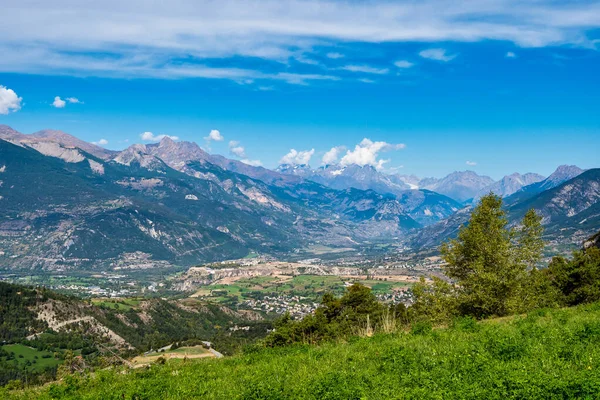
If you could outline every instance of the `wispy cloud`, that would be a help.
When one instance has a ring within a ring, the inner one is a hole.
[[[505,54],[506,59],[507,58],[515,58],[518,56],[513,52],[510,51]]]
[[[466,161],[466,165],[471,166],[476,166],[477,164],[477,162],[471,161]]]
[[[389,70],[388,68],[379,68],[366,65],[348,65],[341,67],[338,69],[354,72],[372,74],[386,74],[390,71]]]
[[[242,159],[240,161],[248,165],[258,167],[258,166],[262,166],[262,162],[259,160]]]
[[[0,85],[0,115],[6,115],[11,112],[15,112],[21,109],[22,98],[17,95],[15,91],[4,86]]]
[[[327,53],[326,56],[327,57],[331,59],[338,59],[346,57],[342,54],[337,52],[329,52],[331,53]]]
[[[429,49],[423,50],[418,54],[423,58],[438,61],[448,62],[452,60],[458,56],[455,54],[447,54],[447,50],[440,48],[433,48]]]
[[[253,160],[249,159],[244,148],[239,141],[229,141],[229,150],[230,154],[236,157],[241,159],[240,161],[246,164],[253,166],[262,166],[262,162],[259,160]]]
[[[285,70],[287,60],[300,54],[310,61],[323,43],[334,45],[341,42],[363,44],[413,42],[430,43],[493,40],[508,41],[523,47],[537,47],[566,44],[584,47],[594,47],[593,38],[588,37],[587,32],[600,27],[600,2],[596,0],[574,2],[501,0],[464,2],[457,6],[444,0],[425,0],[417,2],[395,2],[375,0],[366,7],[363,3],[338,0],[267,0],[255,1],[233,0],[175,0],[167,4],[159,2],[107,0],[100,5],[88,2],[74,3],[70,0],[41,1],[4,0],[0,28],[0,72],[82,75],[86,76],[184,78],[277,80],[294,84],[306,84],[312,80],[332,78],[287,76],[280,73],[300,74],[297,70]],[[281,70],[265,72],[254,63],[246,64],[241,61],[248,58],[281,62]],[[206,60],[230,57],[235,68],[223,68]],[[340,53],[330,52],[329,58],[339,58]],[[444,62],[449,55],[436,58]]]
[[[100,140],[92,142],[92,144],[102,146],[108,145],[108,140],[104,139],[100,139]]]
[[[413,63],[405,60],[399,60],[395,62],[394,61],[394,65],[399,68],[405,69],[410,68],[415,65]]]
[[[229,144],[229,148],[230,154],[240,158],[247,158],[245,151],[245,148],[241,146],[239,141],[230,141]]]

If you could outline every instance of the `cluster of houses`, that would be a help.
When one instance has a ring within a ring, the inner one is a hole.
[[[386,303],[397,304],[403,303],[407,305],[412,303],[412,297],[411,292],[409,287],[403,287],[392,290],[392,292],[383,294],[377,294],[376,296],[378,301]]]
[[[265,296],[259,299],[250,299],[245,301],[240,305],[244,308],[248,308],[257,311],[261,311],[267,313],[274,313],[281,314],[288,313],[295,318],[301,318],[314,312],[319,305],[318,303],[312,301],[305,297],[294,295],[281,295],[277,296]]]

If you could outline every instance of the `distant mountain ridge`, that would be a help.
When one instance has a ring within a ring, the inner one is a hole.
[[[556,187],[567,181],[576,177],[584,172],[584,170],[574,165],[560,165],[550,176],[538,182],[525,186],[506,199],[507,204],[515,204],[526,200],[538,194]]]
[[[500,180],[482,189],[475,198],[480,197],[491,192],[502,197],[506,197],[511,195],[522,189],[522,188],[544,180],[546,178],[540,174],[532,173],[526,173],[522,175],[518,173],[514,173],[504,177]]]
[[[573,166],[561,166],[546,179],[536,174],[512,174],[497,182],[471,171],[455,172],[441,179],[385,174],[373,167],[326,165],[315,170],[306,165],[282,165],[275,171],[208,153],[195,143],[173,140],[167,137],[157,143],[132,145],[120,152],[106,150],[59,131],[48,130],[26,135],[0,124],[0,229],[0,263],[19,268],[63,269],[116,266],[120,268],[166,263],[193,264],[199,262],[242,257],[252,250],[268,254],[281,254],[315,243],[337,246],[357,246],[377,240],[410,242],[411,246],[431,246],[449,237],[468,219],[472,199],[490,190],[504,197],[511,215],[518,215],[527,207],[535,207],[543,216],[548,232],[564,237],[568,231],[575,236],[586,234],[597,221],[596,175]]]
[[[67,147],[78,148],[103,160],[107,160],[116,155],[117,152],[105,149],[101,147],[84,141],[64,132],[55,130],[47,129],[30,134],[23,134],[14,130],[8,126],[4,125],[0,125],[0,139],[6,140],[15,143],[25,145],[31,147],[38,147],[38,151],[43,153],[44,149],[39,147],[40,144],[49,143],[55,143]]]
[[[410,185],[402,182],[394,182],[391,176],[382,173],[372,166],[346,165],[348,166],[328,165],[313,169],[307,165],[280,165],[276,171],[281,173],[309,180],[339,190],[350,188],[365,190],[372,190],[379,193],[392,195],[404,206],[407,213],[422,225],[428,225],[447,217],[459,209],[461,205],[451,198],[435,192],[421,189],[412,189]]]
[[[250,250],[273,255],[316,243],[337,246],[347,246],[379,238],[390,240],[420,226],[410,215],[407,206],[388,196],[356,189],[334,190],[309,181],[290,182],[284,177],[271,184],[224,169],[206,160],[185,161],[186,154],[166,159],[182,171],[172,168],[154,154],[160,155],[160,145],[134,145],[107,161],[74,147],[52,143],[52,151],[0,139],[0,246],[3,250],[0,259],[4,267],[52,269],[91,268],[136,268],[174,263],[191,265],[207,261],[244,257]],[[163,141],[163,147],[173,145]]]
[[[548,190],[537,193],[528,192],[523,201],[515,201],[516,194],[505,199],[505,205],[511,225],[517,224],[528,209],[534,209],[542,218],[542,223],[545,229],[546,239],[558,243],[569,243],[574,245],[580,243],[597,231],[600,224],[600,168],[588,170]],[[439,245],[445,240],[456,235],[460,226],[468,222],[472,206],[468,206],[446,219],[435,224],[416,231],[406,240],[411,247],[433,247]],[[554,176],[561,176],[563,180],[567,175],[563,174],[564,166],[560,166]],[[553,184],[561,179],[552,179]],[[576,170],[571,169],[571,173],[576,174]]]

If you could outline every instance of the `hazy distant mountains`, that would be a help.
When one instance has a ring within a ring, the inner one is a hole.
[[[510,196],[525,187],[544,180],[544,176],[533,173],[518,174],[514,173],[496,181],[487,176],[481,176],[472,171],[454,172],[441,179],[433,178],[420,178],[414,175],[405,175],[397,174],[389,175],[378,171],[371,166],[365,166],[351,165],[347,166],[329,165],[314,169],[306,165],[280,165],[276,171],[287,175],[304,178],[336,189],[353,188],[376,191],[380,193],[388,193],[396,195],[401,195],[410,190],[426,190],[438,193],[461,203],[473,201],[485,194],[492,192],[503,197]],[[558,175],[551,181],[562,182],[561,177],[574,177],[583,170],[576,167],[563,166],[552,175]],[[549,184],[543,187],[542,191],[554,187]]]
[[[591,169],[578,174],[579,168],[570,166],[560,166],[550,177],[545,180],[525,187],[513,195],[505,199],[509,220],[513,224],[517,224],[528,209],[534,208],[542,218],[542,223],[545,227],[546,239],[554,244],[569,243],[578,243],[584,240],[597,230],[600,225],[600,168]],[[467,223],[472,206],[468,206],[448,218],[437,223],[414,232],[407,242],[412,247],[430,247],[439,245],[446,239],[455,235],[461,225]],[[543,184],[548,190],[538,191]]]
[[[337,246],[350,246],[375,240],[389,240],[404,236],[407,232],[450,215],[459,205],[449,199],[437,203],[438,194],[432,193],[397,198],[372,191],[351,188],[336,190],[310,181],[208,154],[193,143],[175,142],[167,138],[156,144],[148,145],[135,144],[120,152],[108,152],[63,133],[55,132],[52,136],[24,135],[2,126],[0,145],[0,266],[52,269],[79,268],[124,268],[155,265],[160,262],[189,265],[205,261],[241,257],[252,251],[273,254],[287,252],[315,243]],[[243,170],[246,175],[230,170]]]
[[[471,200],[491,191],[505,197],[515,219],[528,207],[534,207],[542,214],[550,232],[585,232],[598,226],[598,170],[583,171],[575,166],[562,166],[546,179],[536,174],[512,174],[497,182],[471,171],[455,172],[441,179],[385,174],[371,167],[329,165],[316,169],[305,166],[283,165],[275,171],[210,154],[192,142],[177,142],[167,138],[155,144],[135,144],[120,152],[110,151],[58,131],[46,130],[27,136],[0,124],[0,267],[57,269],[150,267],[158,263],[189,265],[205,261],[241,257],[252,251],[273,254],[285,253],[316,243],[334,246],[357,246],[379,240],[410,243],[414,246],[434,245],[455,233],[459,226],[467,220]]]
[[[561,165],[548,177],[539,181],[523,187],[513,195],[508,197],[505,201],[509,204],[515,204],[526,200],[538,194],[556,187],[567,181],[576,177],[585,171],[576,166]]]
[[[371,166],[347,165],[349,166],[327,165],[314,170],[305,165],[280,165],[276,171],[284,174],[303,178],[335,189],[342,190],[349,188],[364,190],[372,190],[379,193],[392,195],[405,206],[410,216],[423,225],[428,225],[449,216],[461,207],[460,203],[442,194],[428,190],[413,188],[409,185],[401,181],[395,182],[393,176],[381,173]]]

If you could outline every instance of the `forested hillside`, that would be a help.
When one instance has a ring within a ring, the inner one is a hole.
[[[131,299],[119,302],[108,301],[96,304],[73,297],[64,296],[43,288],[32,288],[0,282],[0,339],[3,344],[0,348],[0,386],[14,380],[31,384],[40,383],[56,377],[59,366],[75,361],[71,358],[81,356],[73,370],[88,370],[122,363],[124,358],[174,343],[210,341],[224,354],[231,354],[239,351],[241,347],[265,336],[272,324],[257,315],[241,314],[222,306],[213,305],[194,300]],[[250,329],[242,331],[230,332],[229,327],[242,323]]]

